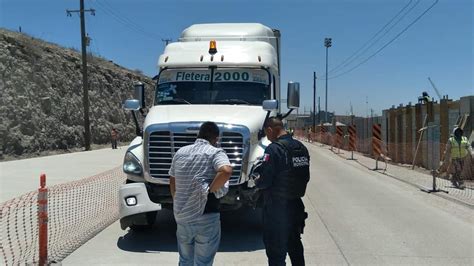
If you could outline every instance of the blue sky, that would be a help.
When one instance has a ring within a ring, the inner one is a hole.
[[[204,0],[199,1],[85,0],[86,8],[95,8],[96,16],[87,15],[87,31],[92,39],[89,49],[93,52],[131,69],[139,69],[152,77],[156,72],[156,61],[164,46],[161,38],[177,39],[182,30],[192,24],[214,22],[260,22],[270,27],[280,29],[282,34],[282,84],[292,80],[301,82],[302,93],[301,114],[306,106],[307,113],[312,105],[313,70],[318,73],[317,95],[321,96],[322,110],[324,110],[325,37],[333,38],[333,45],[329,50],[329,70],[337,66],[368,41],[405,6],[412,10],[364,54],[356,58],[353,63],[337,72],[330,72],[329,77],[342,73],[368,57],[393,38],[430,6],[435,0],[373,0],[264,1]],[[473,51],[473,2],[469,0],[440,0],[437,4],[416,23],[397,39],[370,60],[347,74],[329,80],[329,97],[328,110],[341,114],[349,113],[351,103],[355,114],[365,116],[369,107],[377,114],[393,105],[415,103],[423,90],[436,97],[426,77],[431,77],[442,94],[447,94],[453,99],[474,94]],[[66,17],[65,9],[79,9],[79,0],[0,0],[0,27],[16,30],[21,26],[23,32],[66,47],[80,47],[79,16]]]

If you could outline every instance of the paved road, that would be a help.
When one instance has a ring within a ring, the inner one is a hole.
[[[3,162],[0,163],[0,203],[33,190],[37,190],[39,186],[39,177],[41,173],[45,173],[47,177],[47,185],[49,186],[57,184],[76,180],[82,178],[91,176],[118,166],[122,163],[126,147],[122,147],[115,150],[109,148],[91,151],[66,154]]]
[[[420,192],[416,188],[386,176],[370,171],[354,162],[343,160],[322,147],[309,146],[312,156],[312,177],[304,200],[309,214],[303,239],[307,264],[340,265],[385,265],[404,264],[417,265],[421,264],[440,265],[474,265],[474,221],[472,209],[438,197]],[[176,265],[178,256],[174,234],[175,227],[171,212],[163,211],[158,220],[158,225],[149,232],[138,233],[120,230],[118,222],[113,224],[77,250],[63,261],[63,265],[106,264],[149,265]],[[261,237],[261,225],[258,211],[244,210],[237,213],[228,213],[223,215],[223,231],[221,247],[216,257],[215,264],[250,265],[267,264]]]

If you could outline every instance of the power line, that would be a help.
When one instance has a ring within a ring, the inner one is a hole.
[[[93,19],[90,19],[86,21],[86,25],[89,30],[88,30],[91,34],[94,37],[90,38],[89,37],[91,44],[91,51],[93,47],[95,50],[96,55],[100,56],[100,52],[98,40],[98,35],[95,31],[96,25]]]
[[[368,61],[392,43],[418,21],[428,12],[439,2],[439,0],[435,0],[435,2],[429,7],[420,15],[393,38],[374,53],[358,64],[352,68],[342,73],[332,77],[328,78],[329,79],[334,79],[344,75],[352,71]]]
[[[95,1],[95,3],[97,3],[99,8],[112,18],[130,30],[141,34],[152,39],[155,39],[149,33],[145,32],[140,28],[128,22],[122,17],[111,10],[99,1]]]
[[[142,32],[142,29],[138,27],[137,27],[132,23],[131,23],[125,19],[125,17],[121,15],[116,13],[117,12],[113,10],[106,6],[104,1],[95,1],[100,7],[98,8],[100,8],[104,11],[110,16],[118,22],[125,26],[134,31],[138,31]]]
[[[125,21],[131,25],[138,29],[140,29],[140,31],[146,34],[162,39],[162,36],[159,35],[153,32],[150,32],[148,31],[140,25],[138,24],[134,21],[128,18],[128,17],[121,13],[105,0],[102,0],[102,1],[110,10],[111,11],[116,14],[120,17]]]
[[[357,54],[368,44],[381,32],[395,19],[414,1],[412,0],[410,0],[399,12],[376,33],[365,43],[355,52],[343,61],[338,65],[331,69],[328,73],[330,73],[340,68],[340,66],[352,58]]]
[[[329,73],[334,72],[338,72],[337,69],[342,69],[349,65],[353,62],[358,59],[364,54],[372,47],[376,44],[385,36],[397,25],[417,6],[420,0],[416,0],[415,4],[407,11],[403,14],[402,14],[404,10],[410,6],[413,1],[414,0],[410,0],[392,19],[388,22],[376,33],[365,43],[354,53],[337,66],[329,71]],[[372,41],[384,30],[386,31],[373,42]],[[397,18],[399,19],[394,23],[386,30],[385,29]],[[364,50],[359,55],[359,53],[363,48]],[[368,46],[366,45],[371,44]]]
[[[95,3],[97,3],[99,8],[112,18],[127,28],[132,31],[140,34],[154,40],[162,40],[161,36],[147,32],[140,26],[134,23],[130,20],[128,19],[124,16],[113,10],[104,4],[100,1],[96,0]]]

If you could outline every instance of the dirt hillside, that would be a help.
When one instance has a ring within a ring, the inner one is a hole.
[[[0,29],[0,155],[19,157],[30,157],[45,151],[68,150],[82,147],[84,142],[83,129],[82,80],[81,63],[81,55],[77,51],[65,48],[33,38],[27,35]],[[148,102],[152,101],[153,81],[136,71],[126,69],[105,59],[89,56],[88,63],[89,67],[90,101],[90,115],[92,138],[93,144],[105,144],[110,142],[110,132],[113,126],[119,130],[123,143],[131,140],[134,136],[134,126],[129,112],[122,110],[124,100],[132,97],[134,82],[140,81],[146,84]]]

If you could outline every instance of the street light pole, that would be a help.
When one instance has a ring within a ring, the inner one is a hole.
[[[332,46],[332,39],[330,38],[325,38],[324,43],[324,44],[326,48],[326,77],[325,92],[325,122],[328,122],[328,113],[327,109],[328,101],[328,48]]]
[[[317,77],[316,76],[316,72],[313,72],[313,126],[313,132],[315,131],[316,119],[316,81]]]

